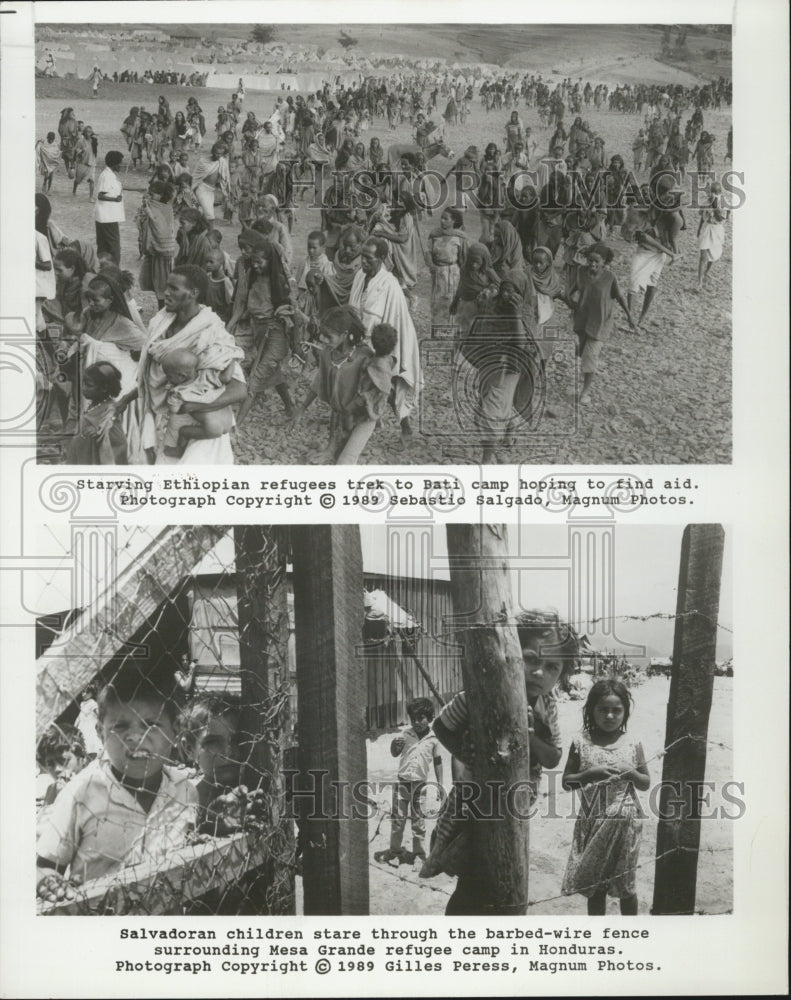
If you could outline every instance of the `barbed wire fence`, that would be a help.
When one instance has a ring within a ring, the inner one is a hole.
[[[118,695],[105,703],[102,725],[107,745],[119,705],[144,716],[160,701],[168,750],[163,754],[149,748],[150,734],[126,736],[122,755],[107,752],[64,782],[62,754],[49,761],[56,786],[65,785],[62,794],[41,809],[37,854],[74,879],[61,882],[48,877],[38,902],[41,912],[92,914],[293,914],[296,864],[295,826],[288,816],[284,767],[293,751],[292,670],[289,661],[289,613],[286,590],[287,531],[274,528],[180,527],[151,532],[137,555],[121,568],[105,597],[86,609],[63,608],[72,620],[63,631],[45,628],[38,653],[37,738],[49,739],[70,724],[92,724],[85,688],[112,684]],[[180,662],[189,681],[187,692],[174,677]],[[141,783],[157,788],[153,803],[145,803]]]
[[[295,912],[295,876],[302,871],[299,842],[305,840],[317,866],[327,850],[323,832],[298,837],[287,774],[297,762],[295,630],[285,567],[292,554],[292,535],[287,528],[199,527],[129,530],[116,575],[104,598],[73,608],[75,590],[63,589],[63,610],[38,630],[37,668],[38,672],[37,737],[50,746],[54,791],[66,787],[72,798],[70,814],[50,801],[42,805],[40,855],[76,878],[40,893],[39,908],[43,913],[118,914],[286,914]],[[131,676],[141,676],[141,697],[155,690],[163,703],[203,705],[202,727],[182,712],[173,729],[172,749],[156,763],[198,783],[199,801],[185,801],[163,783],[159,806],[171,827],[167,836],[130,837],[119,856],[117,836],[125,833],[128,816],[97,807],[97,793],[121,794],[133,812],[138,790],[96,761],[64,782],[63,756],[80,748],[80,700],[86,688]],[[213,783],[202,779],[196,733],[218,718],[228,723],[236,770],[231,778]],[[78,813],[85,828],[98,824],[113,847],[103,858],[99,841],[91,857],[65,853],[67,825]],[[733,631],[695,608],[675,615],[664,612],[617,616],[621,620],[702,619],[727,632]],[[730,750],[725,742],[703,738],[691,731],[669,742],[647,759],[651,762],[694,742]],[[190,698],[173,683],[176,667],[183,659],[196,665]],[[447,893],[441,885],[404,876],[370,860],[367,865],[426,890]],[[360,644],[358,630],[354,654],[359,663],[358,687],[365,676],[366,646],[376,650],[383,640]],[[363,821],[364,840],[373,843],[390,811],[380,803],[374,813],[374,836]],[[76,557],[83,573],[92,573],[90,546],[86,540]],[[684,852],[698,851],[681,842],[638,867]],[[449,620],[433,638],[445,644],[459,631]],[[551,895],[528,902],[530,908],[562,897]],[[709,854],[722,849],[701,845],[698,853]],[[639,674],[626,683],[641,683]]]
[[[692,848],[679,844],[659,855],[654,853],[637,864],[623,870],[622,875],[636,872],[655,865],[659,861],[680,853],[693,853],[705,863],[715,855],[733,855],[733,846],[720,846],[708,845]],[[419,878],[416,873],[408,869],[406,873],[380,862],[370,861],[370,867],[380,873],[394,878],[418,891],[424,890],[450,897],[452,890],[432,879]],[[701,738],[693,734],[687,734],[645,758],[646,765],[661,761],[667,753],[689,741],[701,743]],[[384,822],[392,816],[389,804],[379,802],[374,832],[369,841],[373,845],[381,835]],[[535,898],[529,898],[528,911],[542,905],[569,898],[564,893],[557,893]],[[731,913],[733,908],[713,909],[711,905],[700,905],[696,912],[701,914],[716,915]],[[721,740],[703,739],[707,747],[732,752],[733,747]],[[582,794],[590,803],[590,788],[606,786],[607,780],[590,783]],[[562,877],[565,858],[560,857],[557,873],[559,883]],[[546,799],[550,794],[546,789],[538,790],[538,800]],[[426,813],[428,820],[436,818],[437,809]],[[536,810],[540,818],[541,808]],[[596,885],[590,885],[589,889],[595,889]]]

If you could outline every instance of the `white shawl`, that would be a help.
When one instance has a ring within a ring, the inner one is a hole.
[[[199,369],[211,367],[215,357],[215,347],[219,344],[224,345],[230,337],[222,320],[207,305],[202,305],[198,314],[180,331],[170,338],[163,339],[175,318],[174,314],[162,309],[153,316],[149,324],[147,341],[142,351],[138,369],[138,420],[142,435],[141,445],[143,449],[158,448],[167,418],[167,395],[170,388],[160,362],[164,355],[174,350],[186,349],[197,355]],[[244,377],[238,362],[232,378],[244,382]]]
[[[388,323],[398,331],[398,340],[394,353],[397,359],[395,382],[397,416],[401,419],[411,412],[421,387],[421,374],[419,344],[416,331],[408,309],[407,301],[396,277],[382,266],[365,288],[366,275],[361,269],[353,279],[349,302],[360,314],[368,336],[378,323]]]

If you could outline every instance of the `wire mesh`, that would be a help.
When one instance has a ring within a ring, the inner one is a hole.
[[[294,665],[289,656],[289,620],[285,581],[288,534],[275,528],[177,528],[139,530],[134,559],[117,559],[117,572],[106,591],[91,606],[56,617],[38,633],[38,760],[49,779],[38,816],[38,901],[41,912],[83,914],[284,914],[294,912],[295,832],[286,805],[285,761],[293,741]]]
[[[47,587],[62,593],[63,610],[39,621],[36,634],[38,683],[37,755],[42,772],[38,849],[39,912],[63,914],[287,914],[295,911],[295,877],[302,868],[287,776],[296,758],[297,693],[293,611],[287,574],[289,533],[276,527],[179,527],[160,529],[132,528],[117,544],[106,590],[82,607],[53,571]],[[369,729],[379,729],[372,715],[383,701],[379,687],[389,668],[401,671],[398,703],[416,695],[432,698],[423,677],[403,651],[405,636],[446,698],[460,688],[458,630],[448,618],[449,597],[390,577],[363,578],[366,587],[382,587],[413,615],[409,631],[366,640],[361,607],[360,679],[369,681]],[[622,677],[633,688],[646,678],[619,655],[598,655],[594,676]],[[77,572],[91,573],[90,547],[84,537],[76,552]],[[398,875],[401,881],[445,895],[447,886]],[[648,757],[650,762],[701,736],[689,734]],[[390,811],[380,805],[371,847]],[[619,619],[676,618],[661,611]],[[530,908],[562,897],[549,894],[529,902]],[[704,744],[730,750],[724,742],[705,738]],[[381,728],[393,728],[401,705]],[[701,854],[726,850],[701,846]],[[389,876],[395,872],[371,862]]]

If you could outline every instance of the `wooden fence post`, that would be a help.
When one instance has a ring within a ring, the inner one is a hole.
[[[285,569],[286,556],[275,529],[257,526],[234,526],[235,560],[237,584],[242,713],[242,732],[249,735],[241,782],[251,788],[264,788],[271,807],[268,836],[272,849],[266,870],[246,880],[245,893],[254,913],[280,915],[294,914],[293,828],[291,819],[286,817],[283,757],[288,729],[288,680],[287,647],[289,633]]]
[[[304,911],[306,915],[363,915],[369,913],[368,826],[365,818],[343,818],[342,812],[349,807],[351,786],[367,779],[365,738],[366,716],[366,664],[361,652],[364,613],[362,561],[359,527],[355,525],[299,526],[291,529],[293,569],[298,698],[298,763],[301,783],[295,794],[316,786],[316,798],[299,797],[302,815],[300,829],[303,857]],[[308,818],[313,805],[323,814]],[[327,772],[322,780],[315,775],[321,771]]]
[[[454,640],[463,644],[462,668],[475,753],[473,779],[481,789],[492,789],[492,794],[484,793],[482,802],[497,802],[505,818],[492,822],[473,821],[473,834],[477,851],[484,863],[483,877],[492,888],[493,908],[498,915],[526,914],[528,897],[529,825],[525,812],[526,795],[517,796],[518,809],[509,808],[509,792],[529,780],[528,711],[521,646],[515,626],[504,624],[513,614],[505,525],[448,524],[447,539],[456,626]]]
[[[660,816],[657,831],[655,879],[652,913],[659,915],[690,914],[694,913],[700,831],[700,784],[705,778],[708,725],[712,699],[724,537],[723,526],[716,524],[696,524],[686,526],[682,539],[671,679],[667,713],[665,747],[669,747],[664,758],[660,799]]]

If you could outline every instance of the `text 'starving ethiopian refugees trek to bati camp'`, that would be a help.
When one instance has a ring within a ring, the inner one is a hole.
[[[730,26],[523,26],[441,25],[230,25],[114,27],[42,24],[36,27],[36,313],[39,348],[38,447],[40,462],[87,464],[212,464],[729,463],[731,459],[731,221],[745,199],[733,153]]]

